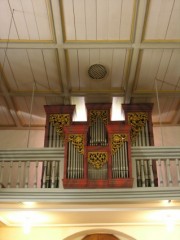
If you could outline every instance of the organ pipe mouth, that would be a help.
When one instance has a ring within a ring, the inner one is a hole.
[[[93,79],[101,79],[105,78],[105,77],[107,74],[107,69],[105,68],[106,67],[100,64],[93,64],[95,65],[91,65],[88,70],[88,75]]]

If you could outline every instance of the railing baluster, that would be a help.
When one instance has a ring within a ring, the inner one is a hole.
[[[20,160],[18,163],[18,166],[17,175],[16,188],[19,188],[20,186],[21,173],[22,163]]]
[[[141,175],[142,183],[142,187],[145,187],[145,180],[144,167],[144,160],[141,160]]]
[[[12,170],[13,166],[13,161],[10,161],[9,167],[10,167],[8,179],[7,188],[10,188],[11,186]]]
[[[152,163],[152,159],[150,159],[149,162],[150,178],[150,183],[151,187],[154,187],[154,177]]]
[[[4,161],[1,161],[0,168],[0,188],[4,187],[3,186],[3,181],[4,167]]]
[[[162,170],[161,159],[158,159],[157,164],[158,162],[159,176],[159,180],[160,186],[163,186],[163,181],[162,174]]]
[[[39,163],[37,160],[35,163],[35,175],[34,184],[34,188],[37,188],[37,184],[38,174],[38,169]]]
[[[60,162],[59,161],[55,161],[55,187],[58,188],[59,186],[59,181],[60,177],[59,179],[60,171]]]
[[[148,186],[148,168],[147,163],[148,165],[148,160],[145,160],[143,161],[144,165],[144,172],[145,182],[145,186]]]
[[[42,188],[45,188],[46,184],[46,171],[47,165],[47,161],[45,161],[43,165],[43,175],[42,180],[43,178]]]
[[[137,160],[136,163],[137,179],[137,185],[138,187],[142,187],[141,171],[141,167],[140,160]]]
[[[51,182],[51,186],[49,187],[54,188],[55,178],[55,161],[53,161],[52,164],[52,169]]]
[[[25,164],[25,188],[28,188],[29,180],[29,171],[30,163],[28,160]]]
[[[172,186],[172,178],[170,168],[170,160],[168,159],[166,159],[166,166],[167,176],[167,180],[168,186]]]
[[[180,186],[180,159],[176,158],[175,160],[176,164],[177,178],[178,182],[178,186]]]

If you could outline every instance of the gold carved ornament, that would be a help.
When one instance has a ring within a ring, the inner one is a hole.
[[[137,112],[135,113],[128,113],[128,122],[131,126],[131,141],[133,142],[137,141],[136,140],[137,135],[141,132],[142,129],[145,125],[148,119],[148,114],[144,112]]]
[[[70,136],[69,134],[68,140],[69,142],[73,142],[72,143],[78,151],[79,153],[84,154],[84,138],[82,134],[71,134]]]
[[[91,110],[90,113],[90,123],[91,125],[97,121],[97,118],[101,118],[104,124],[107,125],[108,123],[108,111],[106,110]]]
[[[88,163],[90,163],[94,168],[98,169],[102,168],[103,165],[108,162],[108,157],[107,152],[88,152]]]
[[[128,135],[126,134],[113,134],[112,137],[111,146],[112,154],[116,153],[121,146],[122,146],[124,142],[128,141]]]
[[[66,126],[70,125],[70,115],[68,114],[50,114],[49,118],[49,122],[53,124],[52,125],[56,128],[56,132],[60,135],[63,135],[63,127]]]

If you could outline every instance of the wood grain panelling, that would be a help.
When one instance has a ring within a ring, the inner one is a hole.
[[[134,0],[98,0],[63,0],[63,14],[64,18],[63,20],[65,27],[65,33],[67,41],[72,40],[78,40],[76,41],[85,40],[121,40],[130,40],[131,35],[132,25],[134,10]]]
[[[82,240],[118,240],[118,238],[110,234],[91,234],[93,235],[89,235],[83,238]]]
[[[6,58],[5,55],[5,50],[1,50],[2,55],[0,55],[0,61],[4,68],[3,68],[7,81],[8,86],[11,90],[18,91],[32,91],[33,85],[34,80],[36,84],[36,91],[61,91],[61,79],[58,68],[58,62],[56,50],[44,49],[27,49],[29,50],[23,49],[8,49],[6,52]],[[5,62],[3,61],[5,56]]]
[[[38,41],[45,40],[53,40],[52,18],[51,14],[50,2],[46,0],[20,0],[22,1],[16,0],[11,0],[9,1],[0,1],[0,39],[8,39],[12,40],[21,41],[25,40],[27,41],[34,40]]]
[[[179,85],[180,68],[178,67],[180,60],[180,50],[173,50],[163,49],[159,50],[149,49],[141,52],[140,58],[139,61],[139,68],[137,72],[137,75],[135,91],[155,91],[155,81],[157,81],[158,91],[180,91],[178,83]]]
[[[52,0],[0,0],[0,120],[0,125],[2,129],[7,126],[21,128],[26,127],[28,123],[31,98],[34,85],[34,101],[35,106],[32,124],[39,126],[43,123],[44,104],[70,104],[73,96],[83,96],[86,103],[112,103],[112,97],[119,96],[124,97],[126,103],[154,103],[153,118],[154,123],[159,122],[158,118],[159,112],[157,104],[159,100],[163,118],[162,122],[173,126],[179,124],[180,120],[179,108],[180,78],[180,0]],[[88,74],[88,68],[94,64],[102,64],[106,69],[108,74],[102,79],[92,79]]]
[[[180,13],[180,1],[178,0],[170,0],[166,1],[162,0],[150,0],[149,11],[148,10],[147,22],[145,32],[144,40],[146,41],[157,40],[155,41],[162,40],[170,40],[174,41],[175,40],[179,40],[180,42],[180,29],[179,25]]]
[[[69,65],[70,79],[71,86],[72,90],[76,90],[76,89],[80,90],[91,91],[99,91],[108,90],[119,89],[123,88],[123,83],[125,76],[127,64],[127,50],[123,49],[74,49],[67,51],[67,57]],[[98,79],[100,80],[93,79],[88,76],[88,68],[94,64],[101,64],[105,66],[107,70],[107,76],[103,79]]]

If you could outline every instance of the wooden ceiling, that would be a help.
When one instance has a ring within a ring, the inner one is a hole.
[[[180,17],[180,0],[64,0],[0,0],[0,6],[0,125],[0,129],[26,129],[30,124],[34,128],[45,127],[45,118],[44,105],[57,104],[71,104],[71,96],[84,96],[87,103],[112,102],[112,97],[124,97],[124,103],[154,103],[153,114],[153,124],[180,125],[180,27],[179,23]],[[89,77],[88,72],[89,67],[94,64],[102,64],[107,70],[106,76],[102,79],[93,79]]]

